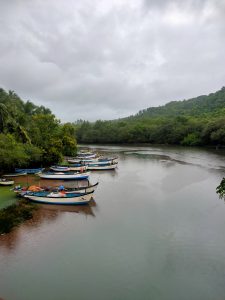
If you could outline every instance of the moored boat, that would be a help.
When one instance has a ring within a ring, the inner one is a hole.
[[[75,165],[71,165],[70,168],[71,171],[76,171],[83,172],[87,170],[87,166],[86,165],[78,164],[73,164]]]
[[[97,158],[71,158],[73,159],[68,159],[67,162],[71,164],[84,164],[88,162],[97,161]]]
[[[72,164],[68,166],[64,165],[66,166],[54,166],[50,167],[51,170],[57,172],[67,172],[72,171],[83,172],[87,170],[87,166],[86,166],[82,164]]]
[[[108,163],[110,163],[117,162],[118,158],[116,157],[110,158],[98,157],[100,158],[86,159],[79,159],[75,158],[66,160],[69,162],[67,163],[74,164],[83,164],[85,165],[93,163],[93,164],[97,163],[101,163],[103,164],[107,162]]]
[[[51,166],[50,169],[55,172],[66,172],[71,171],[70,167],[62,166]]]
[[[15,172],[18,173],[34,174],[36,174],[43,171],[45,169],[43,168],[35,168],[25,169],[15,168]]]
[[[46,192],[33,192],[33,194],[29,194],[25,195],[25,197],[34,202],[50,204],[70,205],[76,205],[87,204],[93,197],[93,192],[88,193],[84,194],[77,194],[75,193],[71,194],[67,194],[60,192],[54,193],[53,191],[52,193]]]
[[[9,180],[4,178],[1,178],[0,181],[0,185],[7,186],[13,185],[14,183],[14,181],[13,180]]]
[[[117,157],[113,158],[100,159],[96,161],[90,162],[87,163],[88,166],[95,165],[100,165],[98,166],[103,165],[105,166],[106,165],[118,163]]]
[[[78,151],[76,158],[79,159],[89,159],[97,157],[97,154],[96,154],[92,152],[84,151],[80,151],[79,153]]]
[[[10,177],[8,178],[15,177],[24,176],[28,174],[24,172],[22,173],[23,172],[19,173],[8,174],[2,175],[5,177]]]
[[[63,186],[53,187],[43,187],[35,186],[25,187],[17,186],[13,189],[12,189],[18,196],[22,196],[22,197],[28,194],[32,194],[34,192],[46,191],[47,192],[56,192],[63,191],[67,194],[72,194],[77,193],[82,194],[87,193],[94,192],[97,187],[99,183],[98,182],[94,184],[89,184],[88,186],[84,186],[69,188]]]
[[[75,172],[64,172],[66,173],[60,172],[45,172],[47,173],[42,173],[38,174],[39,177],[43,179],[55,179],[72,180],[77,180],[88,179],[90,172],[79,173]]]
[[[95,171],[100,170],[113,170],[117,167],[118,163],[114,163],[110,164],[96,164],[88,165],[88,170],[97,170]]]
[[[97,155],[93,153],[94,154],[84,155],[79,155],[75,157],[78,159],[92,159],[96,157]]]

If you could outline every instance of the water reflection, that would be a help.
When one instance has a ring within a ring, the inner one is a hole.
[[[19,244],[24,232],[28,232],[31,230],[39,228],[44,223],[49,223],[56,222],[58,218],[59,218],[65,213],[74,213],[83,215],[88,216],[95,217],[95,214],[93,210],[97,205],[93,199],[86,205],[78,205],[74,206],[64,205],[56,205],[38,204],[34,204],[38,206],[38,210],[34,214],[32,219],[27,221],[18,227],[8,234],[2,235],[0,237],[0,249],[14,251]]]
[[[182,152],[183,148],[179,149],[176,149],[179,151],[172,151],[172,149],[170,149],[169,154],[171,155],[165,155],[163,150],[156,149],[148,150],[138,150],[126,151],[125,150],[124,155],[131,155],[138,158],[139,159],[152,160],[157,161],[164,164],[167,168],[176,163],[183,165],[197,166],[203,168],[221,170],[225,171],[225,166],[221,165],[217,165],[215,164],[216,160],[212,162],[212,160],[209,164],[208,158],[206,152],[205,158],[202,154],[201,157],[198,152],[192,152],[194,153],[190,152],[194,150],[190,149]],[[215,153],[217,154],[215,158],[217,158],[219,163],[221,163],[221,156],[223,153],[218,152],[220,153]]]

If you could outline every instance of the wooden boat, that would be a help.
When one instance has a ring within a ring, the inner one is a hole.
[[[51,170],[57,172],[63,172],[74,171],[83,172],[87,170],[87,166],[80,164],[73,164],[75,165],[65,166],[54,166],[50,167]]]
[[[6,174],[2,176],[6,177],[10,177],[8,178],[15,177],[24,176],[28,174],[24,172],[25,173],[20,173]]]
[[[51,166],[50,169],[55,172],[66,172],[71,171],[70,167],[62,166]]]
[[[75,194],[77,193],[70,194],[66,194],[61,192],[53,193],[55,192],[48,193],[50,192],[33,192],[33,194],[28,194],[23,197],[27,198],[34,202],[50,204],[69,205],[76,205],[87,204],[93,197],[93,192],[88,193],[84,194]]]
[[[34,174],[36,174],[43,171],[45,169],[43,168],[37,168],[25,169],[15,168],[15,172],[18,173]]]
[[[72,158],[74,159],[70,159],[66,160],[69,162],[67,163],[73,164],[78,164],[76,163],[81,164],[83,163],[84,164],[88,162],[97,161],[97,158]]]
[[[96,154],[91,154],[89,155],[79,155],[75,158],[80,159],[92,159],[96,157]]]
[[[87,166],[85,165],[75,166],[77,165],[71,165],[70,168],[71,171],[76,171],[83,172],[87,170]]]
[[[102,165],[96,164],[88,165],[88,170],[114,170],[116,168],[118,163],[114,163],[112,164],[108,164]]]
[[[77,193],[82,194],[87,193],[94,192],[97,187],[99,183],[98,182],[93,185],[84,186],[84,187],[66,188],[61,186],[54,188],[56,187],[51,188],[47,187],[49,188],[35,186],[25,187],[18,186],[13,189],[12,189],[17,195],[18,196],[22,196],[22,197],[28,194],[33,194],[31,193],[41,191],[52,192],[56,192],[63,191],[67,194],[72,194]]]
[[[91,159],[96,157],[97,155],[95,153],[91,152],[78,152],[77,156],[75,157],[78,159]]]
[[[87,193],[94,192],[96,189],[99,183],[98,182],[93,185],[90,185],[85,187],[69,188],[71,189],[67,188],[64,190],[66,194],[70,194],[75,192],[76,193]]]
[[[118,163],[117,158],[111,158],[109,159],[104,159],[100,160],[102,159],[96,161],[90,162],[87,163],[88,166],[96,165],[101,166],[101,165],[104,166],[106,165]]]
[[[95,153],[88,151],[84,151],[82,150],[78,152],[77,155],[78,156],[85,155],[83,156],[87,155],[91,155]]]
[[[86,159],[81,159],[83,160],[75,158],[73,159],[68,159],[68,163],[76,164],[77,163],[86,165],[92,163],[101,163],[103,164],[107,162],[108,163],[116,162],[118,158],[116,157],[111,158],[107,158],[99,157],[100,158]]]
[[[14,181],[12,180],[10,180],[3,178],[1,179],[0,180],[0,185],[7,186],[13,185],[14,183]]]
[[[45,179],[54,179],[71,180],[77,180],[88,179],[90,172],[79,173],[77,172],[64,172],[66,173],[60,172],[45,172],[47,173],[42,173],[38,174],[39,177]]]

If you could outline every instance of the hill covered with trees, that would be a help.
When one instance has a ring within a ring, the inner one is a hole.
[[[76,122],[76,134],[78,142],[83,143],[141,143],[164,144],[182,145],[191,146],[218,145],[225,146],[225,86],[222,89],[214,93],[205,96],[201,96],[187,100],[179,101],[173,101],[163,106],[157,107],[151,107],[140,111],[136,115],[121,119],[110,121],[103,121],[99,120],[93,123],[85,121],[80,121]]]
[[[23,101],[15,92],[11,91],[8,92],[0,88],[0,171],[12,170],[16,167],[38,166],[42,165],[43,166],[62,160],[64,155],[72,155],[76,154],[75,126],[69,123],[61,124],[60,122],[52,113],[49,109],[42,106],[37,106],[29,101]]]

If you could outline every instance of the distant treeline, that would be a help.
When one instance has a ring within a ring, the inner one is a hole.
[[[29,101],[25,102],[13,91],[6,92],[6,91],[0,88],[0,171],[12,170],[16,167],[37,166],[45,166],[55,162],[59,162],[63,157],[65,155],[75,155],[77,149],[75,135],[75,127],[72,123],[60,124],[59,120],[53,115],[49,109],[42,106],[37,106]]]
[[[110,121],[103,121],[99,120],[94,123],[80,120],[76,122],[76,136],[79,143],[140,143],[167,144],[191,146],[218,145],[225,146],[225,87],[224,87],[215,93],[187,100],[171,102],[163,106],[154,108],[148,108],[139,112],[138,114],[127,118]]]

